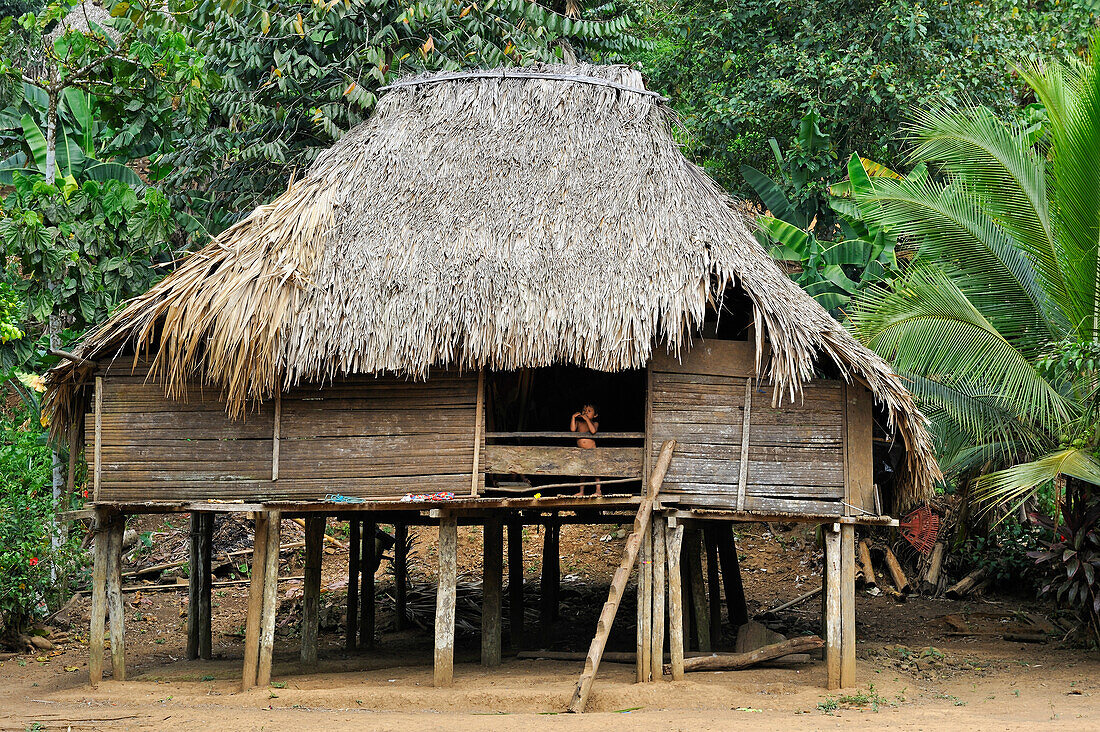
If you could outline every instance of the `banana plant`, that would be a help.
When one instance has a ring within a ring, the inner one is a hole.
[[[900,274],[896,251],[897,239],[887,228],[869,224],[851,199],[852,193],[870,191],[873,177],[886,177],[905,180],[903,176],[871,160],[852,155],[847,164],[848,179],[828,187],[829,205],[836,215],[840,241],[822,241],[807,225],[805,214],[783,197],[777,186],[764,187],[770,200],[766,200],[771,214],[758,217],[758,237],[775,259],[797,265],[799,270],[791,276],[824,307],[840,317],[851,298],[869,284],[887,281]],[[920,166],[909,175],[917,180],[927,175],[926,170]]]

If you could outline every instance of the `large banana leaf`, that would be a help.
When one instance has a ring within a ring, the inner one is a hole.
[[[749,165],[741,165],[740,170],[747,183],[754,188],[770,213],[775,218],[793,225],[799,228],[805,228],[808,223],[805,217],[792,206],[783,192],[777,184],[761,172]]]

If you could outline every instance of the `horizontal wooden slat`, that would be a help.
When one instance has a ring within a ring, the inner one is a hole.
[[[486,473],[503,473],[619,477],[638,477],[642,476],[644,449],[640,447],[599,447],[590,449],[565,447],[485,445],[482,460]]]
[[[469,492],[470,475],[466,473],[451,475],[426,475],[391,478],[331,480],[327,479],[293,480],[277,480],[234,481],[231,485],[200,481],[183,484],[167,484],[149,481],[118,482],[101,488],[101,500],[105,501],[226,499],[227,490],[232,489],[232,498],[247,501],[297,499],[302,500],[319,499],[330,493],[354,497],[371,498],[401,497],[408,493],[431,493],[441,491],[450,491],[460,495]]]
[[[815,515],[840,516],[844,513],[841,501],[828,501],[813,499],[779,498],[752,496],[746,495],[744,510],[761,513],[772,512]],[[728,496],[707,491],[703,485],[689,496],[679,496],[679,505],[690,507],[694,506],[727,510],[733,510]]]
[[[714,339],[696,341],[677,358],[661,350],[656,353],[650,364],[650,369],[655,372],[702,374],[724,376],[751,376],[756,374],[756,354],[755,341],[727,341]],[[761,364],[767,361],[768,347],[766,343]]]

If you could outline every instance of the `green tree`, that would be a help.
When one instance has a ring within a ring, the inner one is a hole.
[[[376,102],[376,90],[395,79],[421,70],[451,70],[575,59],[581,53],[615,54],[629,44],[627,16],[616,14],[613,6],[603,6],[584,12],[585,18],[568,17],[525,0],[493,0],[483,3],[430,0],[405,4],[388,0],[305,1],[276,3],[196,2],[188,0],[179,4],[177,16],[189,41],[204,54],[208,66],[222,81],[211,93],[211,113],[203,129],[154,162],[154,171],[164,171],[167,186],[178,193],[173,202],[199,212],[210,231],[218,231],[284,190],[293,171],[304,171],[318,154],[367,117]],[[577,15],[582,12],[575,2],[561,8]]]
[[[737,166],[748,164],[770,173],[769,137],[785,141],[806,113],[816,113],[831,136],[841,165],[854,151],[895,168],[901,161],[901,149],[895,133],[909,109],[945,100],[972,100],[1006,113],[1020,105],[1022,88],[1002,58],[1071,57],[1085,49],[1087,30],[1096,20],[1091,0],[1003,0],[915,3],[904,0],[809,0],[793,3],[788,0],[689,0],[676,6],[657,3],[641,18],[656,39],[652,49],[638,56],[653,86],[668,95],[684,118],[687,149],[727,188],[746,194]]]
[[[974,105],[947,105],[920,112],[908,130],[913,160],[928,164],[934,175],[919,179],[875,179],[871,192],[855,196],[864,217],[919,247],[914,264],[892,290],[876,289],[862,296],[850,316],[855,334],[907,375],[940,432],[946,466],[964,474],[979,474],[977,495],[990,505],[1026,500],[1040,486],[1055,485],[1056,500],[1067,475],[1074,490],[1089,491],[1087,483],[1100,484],[1098,416],[1100,412],[1100,168],[1100,34],[1096,34],[1087,61],[1062,63],[1027,62],[1017,69],[1041,104],[1040,125],[1000,118],[989,109]]]

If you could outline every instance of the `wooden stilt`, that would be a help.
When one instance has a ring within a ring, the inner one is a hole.
[[[210,658],[210,635],[210,543],[212,523],[212,515],[202,512],[190,512],[190,538],[188,585],[188,616],[187,623],[188,637],[186,655],[187,659]]]
[[[254,541],[248,604],[247,608],[245,645],[242,678],[242,690],[246,690],[256,685],[262,617],[269,517],[265,512],[255,512],[254,517]]]
[[[280,531],[280,521],[281,515],[279,511],[270,511],[267,530],[265,560],[263,570],[263,603],[260,630],[260,638],[256,680],[257,686],[266,687],[270,683],[272,670],[274,634],[277,606],[277,582],[279,563]]]
[[[713,526],[707,524],[703,530],[703,535],[707,560],[706,565],[706,575],[708,590],[708,613],[710,625],[710,637],[712,649],[716,649],[722,646],[721,619],[721,606],[720,575],[717,548],[717,539],[718,535]]]
[[[200,539],[200,550],[203,578],[203,582],[200,594],[199,615],[199,658],[209,661],[212,657],[212,607],[211,600],[213,580],[212,573],[213,535],[215,515],[208,512],[203,514],[202,535]]]
[[[682,680],[684,675],[684,628],[683,617],[684,595],[681,580],[682,576],[680,559],[684,530],[684,525],[669,526],[666,521],[665,531],[668,572],[669,643],[671,672],[673,681]]]
[[[652,568],[653,549],[652,534],[652,524],[650,523],[644,530],[641,549],[641,569],[639,581],[642,586],[641,605],[639,611],[639,623],[641,638],[639,658],[639,682],[646,682],[652,680],[652,664],[651,660],[652,646],[653,575]]]
[[[700,551],[701,537],[700,532],[693,526],[685,530],[684,542],[687,549],[687,569],[690,580],[688,585],[691,593],[696,640],[699,651],[712,651],[710,615],[706,596]]]
[[[666,550],[664,524],[666,520],[661,517],[656,517],[652,524],[653,549],[652,570],[653,579],[652,602],[653,606],[650,656],[652,681],[661,681],[663,677],[663,663],[665,632],[665,621],[667,590],[666,583]]]
[[[408,527],[404,524],[394,524],[395,535],[394,558],[393,562],[395,589],[395,630],[400,631],[405,630],[407,626],[407,594],[408,586],[407,582],[408,552]]]
[[[508,588],[510,641],[511,648],[517,652],[521,650],[524,644],[524,599],[523,588],[524,584],[523,539],[523,525],[517,521],[508,524],[508,566],[509,584]]]
[[[347,599],[345,648],[352,651],[358,647],[358,633],[359,599],[358,595],[360,567],[361,521],[357,518],[351,518],[349,522],[349,545],[348,590]]]
[[[438,548],[439,552],[439,575],[435,627],[434,672],[434,686],[439,687],[451,686],[453,682],[453,674],[457,570],[457,518],[452,514],[445,514],[440,519]]]
[[[375,636],[376,592],[375,574],[379,564],[376,548],[377,524],[372,520],[367,519],[363,523],[361,543],[360,568],[361,572],[360,601],[360,616],[359,627],[360,637],[359,648],[364,649],[374,648]]]
[[[117,681],[125,681],[126,676],[125,661],[125,651],[124,608],[121,587],[121,565],[122,545],[125,526],[125,516],[115,513],[110,524],[107,564],[107,606],[110,623],[110,634],[112,665],[112,678]]]
[[[491,667],[500,665],[502,652],[501,647],[501,632],[503,549],[503,525],[499,519],[492,519],[485,523],[483,545],[483,591],[482,614],[482,665]]]
[[[107,600],[106,582],[108,549],[110,541],[109,532],[110,515],[105,509],[96,509],[94,548],[93,573],[91,589],[91,619],[88,643],[89,647],[89,682],[94,688],[102,680],[103,672],[104,641]]]
[[[654,500],[662,484],[670,462],[675,445],[675,441],[666,441],[663,445],[658,460],[649,477],[649,488],[646,499],[639,508],[634,520],[633,529],[626,542],[622,561],[613,576],[607,601],[602,608],[596,632],[585,660],[585,665],[568,708],[570,712],[578,713],[584,711],[603,655],[613,622],[627,585],[631,568],[639,557],[647,528],[651,527]]]
[[[684,626],[683,630],[684,640],[683,649],[685,653],[698,650],[696,639],[697,635],[694,601],[691,591],[691,578],[687,563],[681,560],[680,565],[681,576],[680,585],[682,593],[682,609]]]
[[[827,688],[832,691],[841,687],[841,584],[840,580],[841,564],[841,545],[840,533],[836,525],[827,525],[824,532],[825,544],[825,573],[826,578],[825,597],[825,611],[826,641],[825,654],[827,677]]]
[[[747,605],[742,582],[736,545],[732,525],[728,522],[721,522],[717,528],[717,546],[724,592],[726,597],[728,616],[731,626],[735,630],[748,621]]]
[[[840,558],[841,562],[840,581],[841,631],[841,657],[840,684],[841,688],[854,686],[856,674],[855,599],[855,525],[843,524],[840,531]]]
[[[540,644],[542,648],[550,648],[554,641],[554,623],[557,618],[560,581],[560,524],[552,519],[545,524],[542,560],[540,592]]]
[[[323,548],[326,520],[324,516],[310,516],[305,519],[306,526],[305,535],[305,559],[303,586],[300,659],[303,666],[315,666],[318,661],[319,610]]]

